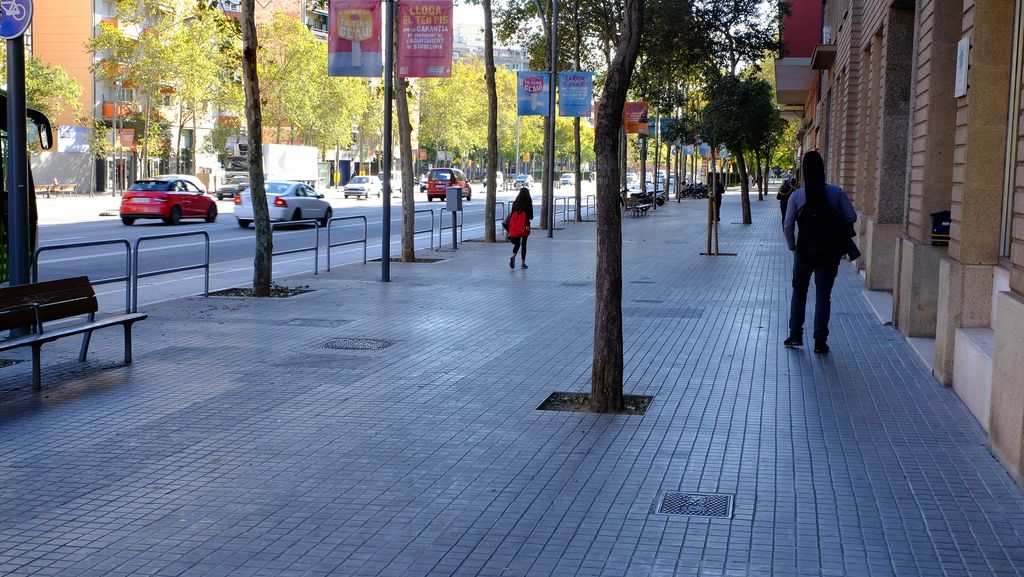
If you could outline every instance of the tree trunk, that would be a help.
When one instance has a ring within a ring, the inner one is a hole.
[[[748,175],[743,151],[736,151],[735,156],[738,164],[741,190],[742,220],[742,224],[752,224],[750,203]]]
[[[409,112],[408,95],[408,81],[398,77],[397,67],[395,67],[395,81],[394,86],[400,147],[400,154],[402,213],[402,235],[401,254],[402,262],[415,262],[415,201],[414,197],[415,187],[412,159],[411,137],[412,129]],[[397,46],[399,21],[396,17],[394,38]],[[391,175],[385,175],[388,179]]]
[[[545,124],[542,157],[542,196],[540,222],[540,230],[546,230],[554,224],[548,222],[549,212],[548,204],[549,194],[552,184],[553,167],[547,163],[547,151],[553,140],[554,136],[550,128],[550,122],[544,116]],[[552,37],[552,27],[551,18],[553,14],[551,0],[546,0],[545,5],[545,11],[543,20],[545,43],[545,69],[550,73],[552,67],[550,58]],[[553,78],[549,78],[549,88],[554,85]],[[549,110],[549,115],[557,112]]]
[[[763,175],[761,155],[755,152],[756,174],[756,183],[758,190],[758,200],[763,202],[765,193],[763,184]]]
[[[496,173],[498,166],[497,109],[498,105],[496,87],[493,41],[493,22],[491,0],[481,0],[484,13],[484,24],[485,78],[488,102],[486,169],[485,234],[485,242],[496,242],[495,226],[496,212]]]
[[[575,176],[574,180],[575,196],[575,222],[582,222],[581,210],[582,206],[582,185],[581,156],[581,118],[574,118],[574,156]],[[574,32],[574,64],[577,71],[581,70],[581,48],[582,42],[581,33],[580,8],[578,0],[573,7],[572,13]]]
[[[590,409],[596,412],[609,412],[620,411],[624,409],[623,389],[622,270],[621,213],[619,207],[619,138],[626,95],[639,49],[642,30],[643,0],[625,0],[621,32],[616,53],[608,72],[599,106],[595,142],[597,173],[598,206],[594,344]]]
[[[246,103],[245,107],[249,142],[248,158],[249,164],[250,195],[253,207],[256,235],[256,252],[254,262],[253,290],[255,296],[264,297],[269,296],[272,277],[272,259],[273,247],[263,170],[262,141],[262,119],[259,84],[257,70],[257,53],[258,45],[255,21],[254,0],[241,0],[240,4],[243,47],[242,56],[243,81]]]

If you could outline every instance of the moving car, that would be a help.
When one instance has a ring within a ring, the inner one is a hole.
[[[383,188],[380,179],[376,176],[354,176],[344,188],[344,198],[348,199],[351,195],[360,198],[368,198],[372,194],[381,197]]]
[[[520,174],[515,177],[514,184],[516,188],[527,187],[532,186],[533,182],[533,177],[530,175],[524,174]]]
[[[575,173],[562,173],[559,183],[560,186],[566,185],[570,185],[570,186],[575,184]]]
[[[200,179],[194,175],[182,174],[166,174],[164,175],[158,175],[157,178],[171,178],[183,180],[194,185],[204,193],[208,193],[208,189],[205,183]]]
[[[391,174],[390,184],[391,196],[401,196],[402,192],[401,188],[402,186],[402,175],[400,170],[393,170]],[[383,184],[383,172],[378,174],[378,178]]]
[[[270,181],[265,184],[271,221],[294,221],[308,219],[317,219],[321,226],[327,226],[332,214],[331,204],[324,200],[324,195],[318,193],[306,183],[287,181]],[[234,197],[234,212],[240,227],[247,228],[254,218],[251,193],[247,190]]]
[[[186,180],[179,175],[165,175],[152,178],[138,180],[123,194],[119,214],[124,225],[132,225],[137,219],[161,219],[167,224],[176,225],[184,218],[200,218],[209,223],[215,222],[217,215],[217,207],[212,197],[208,195],[190,180]]]
[[[241,191],[243,191],[248,188],[248,178],[240,176],[231,177],[217,190],[216,195],[217,200],[222,200],[225,198],[233,198]]]
[[[435,197],[442,200],[446,198],[446,189],[451,186],[457,186],[462,188],[462,196],[467,201],[471,201],[472,195],[472,191],[469,182],[465,175],[461,170],[453,168],[434,168],[428,174],[428,183],[426,192],[428,201],[432,201]]]

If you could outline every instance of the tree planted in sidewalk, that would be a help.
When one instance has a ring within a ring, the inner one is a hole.
[[[623,108],[640,45],[643,26],[643,0],[625,0],[616,52],[610,63],[599,103],[594,146],[597,164],[597,265],[595,287],[595,317],[592,379],[591,410],[598,412],[622,411],[624,407],[623,390],[622,277],[621,213],[619,207],[619,136],[623,118]]]
[[[273,241],[263,172],[262,133],[263,128],[257,56],[258,46],[254,0],[240,0],[242,44],[242,61],[243,83],[246,100],[245,108],[249,141],[248,151],[249,173],[249,188],[256,234],[256,252],[254,260],[254,270],[253,289],[254,297],[269,297],[272,278],[272,265]]]

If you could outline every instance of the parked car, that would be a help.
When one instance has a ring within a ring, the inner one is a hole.
[[[559,183],[560,186],[567,185],[571,186],[575,184],[575,173],[562,173]]]
[[[520,174],[515,177],[514,184],[517,189],[523,187],[528,187],[532,186],[533,182],[533,177],[530,175],[524,174]]]
[[[472,191],[469,183],[465,175],[461,170],[453,168],[434,168],[428,174],[428,184],[426,192],[428,201],[432,201],[435,197],[442,200],[446,198],[446,189],[451,186],[457,186],[463,188],[462,196],[467,201],[471,201],[472,197]]]
[[[639,183],[639,177],[637,173],[633,172],[627,172],[626,176],[626,180],[627,184]]]
[[[194,183],[177,176],[164,175],[148,179],[142,179],[135,181],[122,197],[119,214],[124,225],[132,225],[137,219],[161,219],[167,224],[176,225],[184,218],[200,218],[210,223],[215,222],[217,215],[217,207],[212,197],[208,195]]]
[[[375,195],[379,198],[382,194],[382,185],[380,179],[376,176],[354,176],[344,188],[344,198],[348,199],[351,195],[360,198],[369,198],[370,195]]]
[[[288,181],[270,181],[265,183],[270,221],[294,221],[306,219],[317,219],[321,226],[326,226],[332,215],[331,204],[324,200],[324,196],[305,183]],[[251,193],[245,191],[234,197],[235,215],[240,227],[247,228],[254,218]]]
[[[248,188],[248,178],[240,176],[228,178],[223,185],[217,190],[216,195],[217,200],[222,200],[225,198],[233,198],[240,192]]]

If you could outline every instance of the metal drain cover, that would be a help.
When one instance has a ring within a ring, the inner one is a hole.
[[[316,349],[345,350],[381,350],[392,346],[399,341],[380,339],[368,339],[342,338],[340,339],[334,339],[320,344],[315,347]]]
[[[667,492],[661,497],[656,510],[658,514],[731,518],[733,514],[733,496],[726,494]]]

